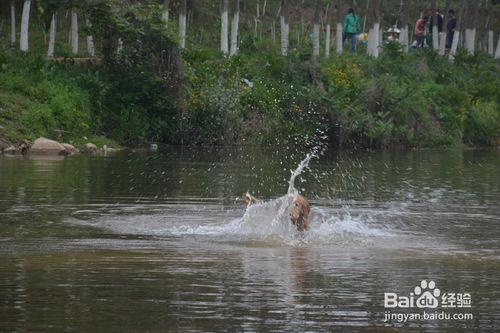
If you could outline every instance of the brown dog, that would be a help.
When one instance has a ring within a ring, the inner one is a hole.
[[[296,226],[298,231],[302,232],[303,231],[308,231],[310,222],[309,217],[310,209],[310,205],[306,198],[299,194],[298,194],[293,203],[294,205],[290,214],[292,223]]]
[[[247,192],[245,193],[244,193],[242,198],[243,200],[244,206],[247,207],[250,205],[255,204],[258,202],[257,199],[248,192]]]
[[[309,217],[310,209],[310,205],[306,198],[299,194],[298,194],[293,203],[293,206],[290,214],[291,222],[296,226],[298,231],[302,232],[308,230],[310,222]],[[247,192],[243,194],[243,202],[245,207],[249,207],[247,206],[258,203],[258,200],[253,196]]]

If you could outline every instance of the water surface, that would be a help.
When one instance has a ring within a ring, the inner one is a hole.
[[[500,324],[500,150],[427,150],[399,152],[331,152],[313,161],[297,179],[294,186],[312,202],[311,230],[301,235],[284,219],[275,218],[283,197],[287,192],[290,173],[304,157],[305,153],[247,148],[206,149],[170,148],[159,154],[124,153],[106,157],[34,158],[0,157],[0,331],[168,331],[191,332],[233,331],[314,332],[373,332],[377,326],[408,332],[493,332]],[[383,292],[409,293],[424,279],[434,281],[442,291],[471,293],[473,320],[420,320],[404,323],[384,322]],[[240,197],[248,189],[265,204],[243,209]]]

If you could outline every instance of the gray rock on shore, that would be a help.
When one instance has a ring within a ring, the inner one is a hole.
[[[98,150],[97,146],[95,144],[91,143],[88,143],[84,145],[81,151],[85,154],[97,154]]]
[[[79,154],[78,148],[77,150],[73,145],[66,143],[61,143],[61,144],[65,149],[69,155],[72,155]]]
[[[2,151],[4,154],[15,155],[17,151],[17,149],[13,146],[9,146],[5,148]]]
[[[49,155],[53,156],[62,155],[67,155],[68,153],[63,145],[56,141],[41,137],[35,140],[28,153],[31,155]]]

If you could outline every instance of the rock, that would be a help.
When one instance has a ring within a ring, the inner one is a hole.
[[[98,149],[96,145],[92,143],[86,143],[82,149],[82,152],[86,154],[97,154]]]
[[[61,143],[61,144],[65,149],[69,155],[74,155],[79,153],[79,152],[73,145],[66,143]]]
[[[6,149],[12,145],[8,142],[0,138],[0,152],[2,152]]]
[[[16,154],[17,150],[14,146],[10,146],[8,147],[4,149],[3,148],[3,153],[5,154],[9,154],[13,155]]]
[[[29,151],[30,155],[63,155],[67,154],[65,149],[59,142],[42,137],[35,140]]]

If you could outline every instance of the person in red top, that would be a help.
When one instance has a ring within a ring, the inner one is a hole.
[[[425,31],[427,23],[427,18],[425,15],[425,17],[418,19],[416,23],[415,30],[415,34],[417,42],[416,44],[416,48],[421,48],[424,46],[425,36],[426,36]]]

